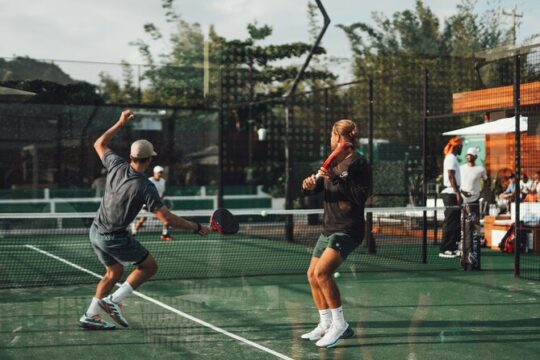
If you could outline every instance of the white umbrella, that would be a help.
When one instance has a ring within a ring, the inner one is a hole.
[[[20,101],[25,100],[25,99],[36,95],[35,93],[16,89],[5,87],[0,86],[0,100],[5,101]]]
[[[451,131],[443,133],[443,135],[449,135],[453,136],[460,135],[480,135],[499,134],[510,133],[515,132],[515,116],[510,118],[506,118],[477,125]],[[520,116],[520,131],[525,133],[528,129],[528,124],[527,117]]]

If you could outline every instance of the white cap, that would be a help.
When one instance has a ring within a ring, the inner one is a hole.
[[[466,154],[468,155],[472,155],[477,157],[478,155],[478,149],[474,147],[470,147],[470,149],[469,147]]]
[[[131,148],[130,155],[135,158],[146,158],[157,155],[152,144],[148,140],[142,139],[136,141],[132,143]]]
[[[156,173],[163,172],[164,170],[164,168],[158,165],[159,166],[155,166],[153,169],[153,172]]]

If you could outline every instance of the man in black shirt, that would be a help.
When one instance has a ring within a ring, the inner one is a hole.
[[[321,177],[311,176],[303,180],[302,188],[305,195],[310,195],[324,191],[324,222],[323,231],[316,244],[307,274],[314,302],[319,311],[320,321],[315,329],[301,336],[305,340],[317,341],[316,345],[320,347],[333,347],[342,339],[348,338],[354,335],[353,330],[344,319],[339,290],[333,276],[337,269],[354,249],[360,245],[364,236],[364,207],[370,188],[370,166],[366,159],[352,148],[339,155],[328,171],[323,168],[319,170]],[[339,120],[334,124],[330,141],[332,150],[342,142],[357,143],[358,131],[355,123],[350,120]]]
[[[101,204],[90,230],[91,245],[99,260],[106,267],[106,273],[98,284],[92,301],[88,309],[80,319],[80,326],[86,329],[103,330],[115,329],[114,325],[101,319],[100,308],[109,314],[118,324],[127,327],[128,323],[122,314],[119,304],[134,290],[156,273],[157,265],[152,255],[126,229],[144,205],[163,223],[174,227],[193,231],[205,237],[211,230],[207,227],[184,219],[171,213],[163,204],[156,188],[144,175],[156,154],[152,144],[146,140],[137,140],[131,146],[130,163],[116,154],[107,146],[111,140],[121,127],[134,117],[134,113],[126,109],[121,115],[118,121],[93,144],[107,172],[105,191]],[[136,266],[118,290],[107,296],[122,276],[125,262]]]

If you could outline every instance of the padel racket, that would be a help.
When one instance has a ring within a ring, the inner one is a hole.
[[[210,226],[212,230],[224,235],[230,235],[238,233],[239,229],[239,225],[238,221],[234,215],[228,210],[223,208],[218,208],[220,209],[215,210],[210,219]]]
[[[327,170],[328,170],[332,162],[340,155],[344,152],[353,147],[353,144],[348,142],[343,142],[345,143],[340,143],[328,157],[324,162],[321,167]],[[317,179],[321,177],[321,173],[319,170],[316,175],[315,175]]]

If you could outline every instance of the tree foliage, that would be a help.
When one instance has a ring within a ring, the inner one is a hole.
[[[482,15],[477,14],[475,10],[476,0],[463,0],[457,7],[457,13],[447,19],[442,26],[438,19],[428,6],[421,0],[417,0],[414,10],[395,12],[390,18],[378,12],[373,14],[374,26],[361,22],[346,25],[342,24],[338,25],[345,33],[349,40],[355,58],[354,72],[357,77],[373,76],[386,73],[393,67],[388,64],[398,64],[403,61],[414,62],[418,64],[432,64],[434,60],[452,57],[471,57],[481,51],[497,47],[506,41],[508,32],[502,24],[499,13],[496,9],[489,9]]]
[[[353,54],[353,75],[360,80],[374,79],[375,138],[387,139],[394,143],[409,144],[421,144],[422,138],[424,71],[428,69],[429,93],[428,106],[431,114],[452,114],[452,94],[482,88],[489,84],[505,84],[503,79],[490,77],[495,74],[501,74],[499,70],[490,73],[482,72],[487,62],[479,55],[508,42],[509,29],[505,25],[497,8],[491,8],[481,15],[476,11],[476,0],[463,0],[457,5],[455,14],[441,22],[423,0],[417,0],[413,9],[396,12],[389,16],[379,13],[372,14],[373,25],[363,22],[337,25],[348,37]],[[441,145],[445,141],[440,128],[435,129],[433,120],[429,126],[428,147],[429,151],[428,166],[435,176],[438,171],[436,164]],[[464,116],[451,123],[457,127],[465,126],[469,121],[479,121],[472,116]],[[356,88],[365,92],[366,84],[361,82]],[[350,91],[344,91],[341,96],[350,96]],[[354,114],[358,118],[363,114]]]
[[[284,44],[260,44],[269,39],[273,30],[271,26],[255,22],[245,25],[248,35],[246,39],[227,39],[220,36],[212,26],[206,43],[200,24],[187,22],[174,9],[174,0],[161,0],[166,22],[176,28],[167,40],[162,30],[152,23],[145,24],[144,29],[150,40],[139,39],[131,43],[138,48],[144,60],[142,71],[142,81],[148,84],[141,95],[143,103],[157,103],[180,106],[204,105],[217,100],[220,95],[220,86],[224,84],[224,91],[232,95],[229,101],[238,102],[255,100],[263,96],[279,96],[286,90],[287,86],[296,76],[299,66],[292,65],[311,50],[311,44],[299,42]],[[110,101],[132,99],[134,94],[128,85],[132,78],[124,73],[123,85],[107,74],[101,74],[101,87],[105,97]],[[328,69],[309,69],[305,78],[329,81],[336,78]],[[209,70],[210,95],[205,93],[205,68]],[[325,53],[324,48],[320,47],[314,50],[316,57]],[[153,50],[156,44],[166,50],[156,54]],[[207,50],[205,60],[205,45]]]

